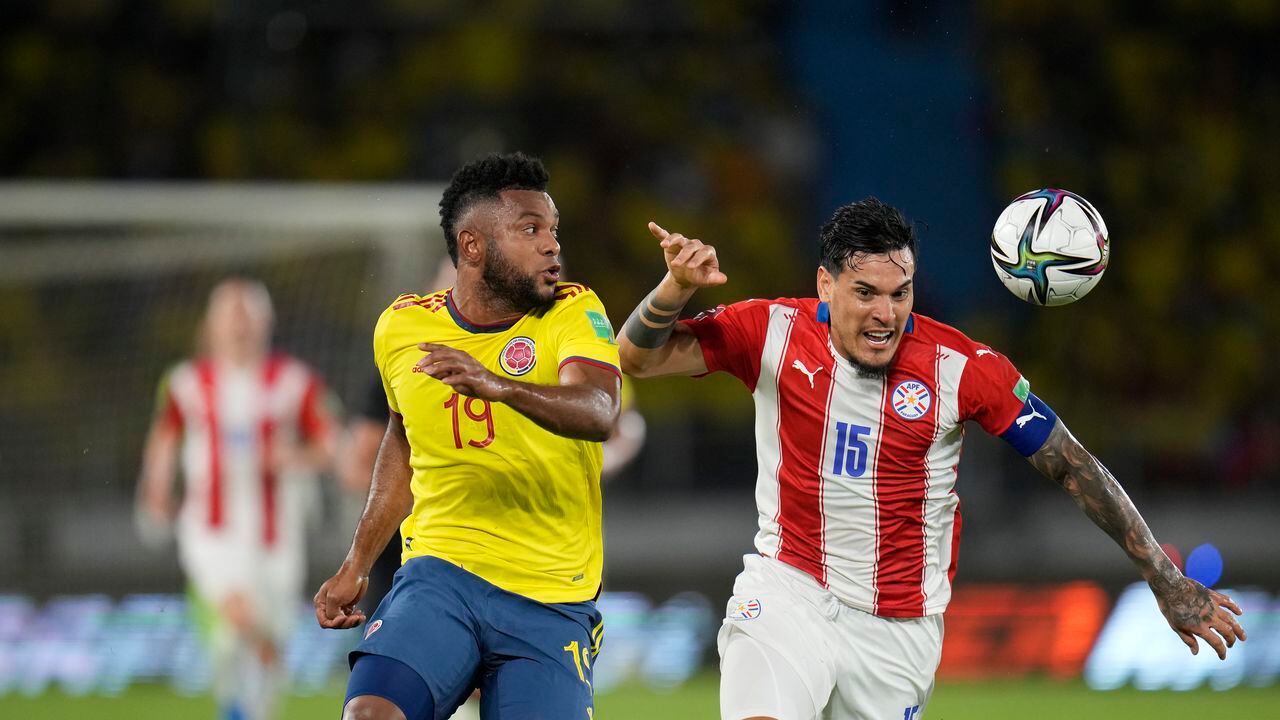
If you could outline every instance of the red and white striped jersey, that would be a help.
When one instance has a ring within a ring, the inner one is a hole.
[[[291,507],[291,496],[273,469],[272,453],[281,443],[312,439],[325,430],[319,404],[323,402],[323,385],[318,375],[302,362],[285,354],[274,354],[256,367],[238,368],[222,366],[204,358],[178,364],[167,376],[161,389],[160,410],[165,420],[182,430],[181,464],[185,487],[178,538],[187,542],[224,543],[243,552],[259,552],[301,542],[302,521],[299,510]]]
[[[758,552],[805,571],[850,606],[884,617],[916,617],[941,613],[948,604],[956,563],[961,522],[955,486],[965,420],[973,420],[995,436],[1009,431],[1028,404],[1028,383],[1006,358],[947,325],[914,313],[910,318],[886,378],[860,377],[853,365],[832,348],[825,305],[814,299],[748,300],[712,310],[684,323],[697,335],[708,370],[732,373],[752,391],[756,409]],[[1041,444],[1048,431],[1039,428]]]

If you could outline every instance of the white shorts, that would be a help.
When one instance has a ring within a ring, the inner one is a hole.
[[[178,538],[179,561],[193,593],[211,608],[219,608],[230,594],[237,593],[247,600],[262,631],[268,632],[277,642],[285,643],[291,635],[304,593],[305,567],[303,549],[301,542],[288,542],[293,538],[281,537],[275,547],[268,549],[232,536],[222,536],[180,527]],[[220,625],[220,615],[216,613],[210,618]]]
[[[721,659],[721,717],[726,720],[763,716],[783,720],[842,719],[865,720],[919,720],[930,697],[941,652],[943,624],[941,615],[905,619],[883,618],[846,606],[807,574],[780,561],[756,555],[744,556],[744,570],[737,578],[717,640]]]

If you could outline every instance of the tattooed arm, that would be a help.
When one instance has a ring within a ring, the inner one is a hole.
[[[654,290],[639,304],[623,326],[619,339],[619,349],[623,372],[636,377],[649,377],[665,375],[694,375],[707,371],[698,341],[692,332],[677,323],[680,313],[698,288],[723,284],[728,279],[719,269],[715,248],[677,233],[669,233],[651,221],[648,229],[660,242],[669,272]]]
[[[1225,659],[1227,648],[1246,638],[1245,631],[1227,609],[1239,616],[1242,611],[1231,598],[1184,576],[1166,555],[1126,493],[1109,471],[1076,440],[1059,419],[1043,446],[1027,459],[1043,474],[1063,487],[1088,517],[1122,547],[1149,584],[1168,623],[1194,654],[1198,653],[1197,635],[1210,645],[1221,659]]]

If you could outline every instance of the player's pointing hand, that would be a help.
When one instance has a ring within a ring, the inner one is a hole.
[[[509,386],[504,379],[490,371],[467,352],[434,343],[419,343],[418,348],[428,354],[418,361],[412,371],[429,375],[449,386],[461,395],[493,401],[502,401]]]
[[[728,278],[720,269],[715,248],[696,239],[686,237],[678,233],[670,233],[654,222],[650,222],[647,226],[655,238],[659,239],[667,266],[673,280],[683,288],[696,288],[717,286],[726,283]]]

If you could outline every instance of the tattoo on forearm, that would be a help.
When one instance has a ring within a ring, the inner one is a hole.
[[[1168,560],[1134,505],[1112,474],[1073,437],[1059,421],[1041,449],[1030,458],[1031,463],[1044,474],[1062,486],[1090,519],[1116,541],[1140,567],[1154,569],[1153,583],[1170,570],[1177,571]]]
[[[683,306],[675,307],[665,307],[655,302],[656,288],[636,308],[624,324],[623,329],[626,336],[635,346],[646,349],[655,349],[664,345],[673,332]]]
[[[1204,624],[1212,623],[1218,611],[1219,598],[1200,583],[1185,577],[1167,557],[1130,499],[1111,473],[1073,437],[1059,421],[1041,449],[1028,458],[1036,468],[1062,486],[1090,519],[1116,541],[1142,570],[1153,591],[1160,609],[1174,629],[1181,633],[1193,633],[1204,637]],[[1227,645],[1233,644],[1235,636],[1231,635]]]

